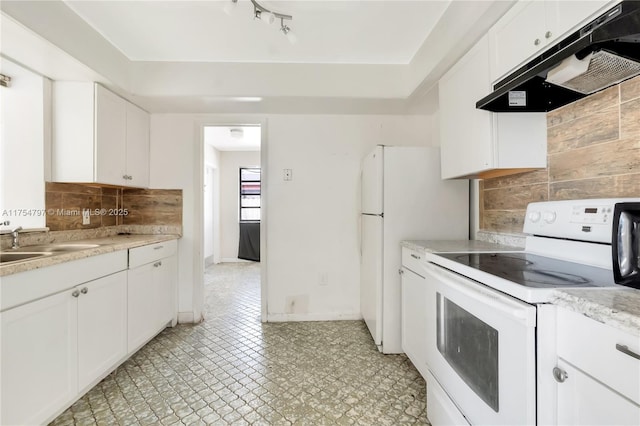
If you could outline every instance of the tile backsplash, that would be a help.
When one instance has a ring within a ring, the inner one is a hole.
[[[119,188],[90,184],[60,183],[46,182],[46,196],[45,201],[47,212],[46,226],[52,231],[87,229],[92,229],[118,225],[159,225],[182,226],[182,190]],[[85,209],[90,212],[90,224],[83,225],[82,213]]]
[[[480,181],[480,229],[501,232],[521,232],[527,204],[536,201],[616,197],[640,197],[640,76],[548,113],[547,118],[547,168],[524,173]]]

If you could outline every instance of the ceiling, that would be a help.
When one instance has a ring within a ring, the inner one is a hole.
[[[326,1],[259,1],[261,5],[270,10],[294,16],[292,21],[285,21],[296,35],[297,42],[292,45],[280,30],[279,19],[270,25],[254,18],[253,5],[249,0],[239,0],[232,13],[227,15],[224,9],[232,0],[202,1],[157,1],[64,1],[67,5],[129,59],[136,61],[299,63],[380,64],[408,64],[447,8],[449,1]]]
[[[260,126],[206,126],[204,129],[204,142],[220,151],[260,151],[261,131]]]
[[[253,7],[250,0],[240,0],[230,16],[223,10],[232,0],[159,0],[97,1],[59,0],[0,0],[1,54],[53,80],[85,80],[98,82],[152,113],[397,114],[429,114],[437,103],[437,81],[512,4],[515,0],[394,0],[348,1],[338,0],[258,1],[266,8],[293,16],[293,20],[284,22],[296,33],[297,43],[291,44],[279,29],[279,21],[269,25],[253,18]]]

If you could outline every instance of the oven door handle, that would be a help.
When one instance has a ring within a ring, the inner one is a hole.
[[[439,266],[432,263],[428,263],[424,265],[426,272],[437,279],[439,283],[443,286],[445,295],[451,290],[459,292],[470,297],[488,307],[499,311],[519,322],[523,323],[529,327],[535,327],[536,323],[536,312],[535,307],[493,290],[485,289],[483,284],[476,282],[447,270]]]

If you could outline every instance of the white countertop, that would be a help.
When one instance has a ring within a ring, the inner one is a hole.
[[[67,241],[70,242],[84,244],[99,244],[98,247],[81,250],[57,253],[53,255],[36,258],[25,261],[5,264],[0,266],[0,277],[17,273],[50,266],[70,261],[111,252],[127,249],[179,238],[179,235],[141,235],[116,235],[102,238]],[[24,246],[23,249],[28,249],[28,246]]]
[[[498,244],[490,242],[475,240],[415,240],[411,241],[402,241],[401,246],[423,253],[450,252],[482,252],[505,251],[521,251],[522,248]]]
[[[640,290],[629,288],[622,288],[618,289],[574,289],[558,290],[554,293],[551,303],[581,314],[600,322],[625,331],[632,334],[640,336]],[[402,241],[401,246],[423,253],[453,252],[519,251],[521,248],[474,240],[444,241]]]
[[[595,290],[571,289],[557,291],[551,303],[584,315],[597,321],[640,337],[640,291],[632,288],[622,289],[599,289]]]

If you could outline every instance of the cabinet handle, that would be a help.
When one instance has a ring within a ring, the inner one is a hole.
[[[548,39],[552,37],[552,35],[553,35],[551,31],[547,31],[545,34],[545,38]]]
[[[399,269],[398,272],[401,276],[402,275],[404,274],[404,270],[403,269]]]
[[[162,244],[161,246],[158,246],[154,247],[154,250],[158,250],[163,248]]]
[[[160,267],[162,264],[162,262],[160,261],[156,262],[152,265],[155,267]]]
[[[535,39],[534,44],[536,46],[540,45],[541,41],[540,39]]]
[[[637,353],[629,349],[627,345],[616,344],[616,349],[621,352],[634,358],[640,360],[640,354]]]
[[[89,288],[85,287],[80,290],[82,294],[86,294],[88,293],[88,289]]]
[[[552,371],[553,373],[554,379],[559,383],[563,383],[567,378],[568,380],[568,373],[565,371],[557,367],[554,367]]]
[[[411,257],[415,259],[420,260],[420,256],[414,255],[416,254],[411,254]]]
[[[77,298],[80,294],[80,293],[77,289],[75,290],[71,293],[72,296]]]

